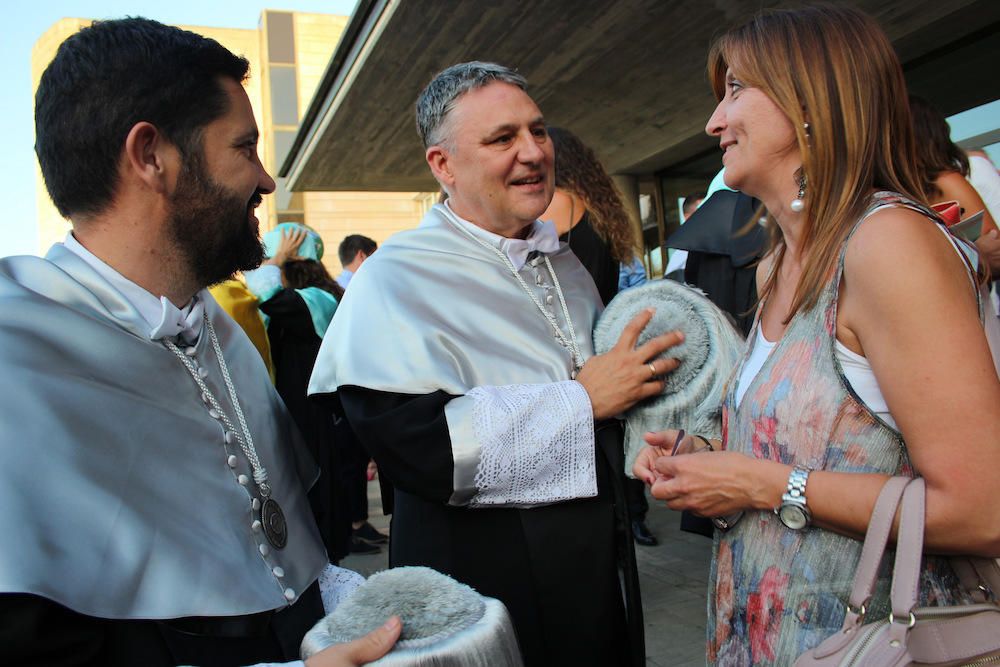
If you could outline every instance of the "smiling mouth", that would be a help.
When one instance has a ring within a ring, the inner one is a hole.
[[[519,186],[524,185],[537,185],[543,182],[544,178],[542,175],[536,175],[517,179],[511,181],[511,185]]]

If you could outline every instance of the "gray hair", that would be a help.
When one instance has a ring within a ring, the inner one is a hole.
[[[526,79],[515,71],[499,64],[476,61],[472,61],[454,65],[437,74],[421,93],[416,102],[416,121],[417,129],[425,148],[442,142],[441,131],[447,117],[455,105],[459,97],[468,92],[485,86],[494,82],[508,83],[525,91],[527,84]]]

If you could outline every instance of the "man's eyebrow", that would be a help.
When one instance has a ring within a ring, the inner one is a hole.
[[[488,137],[507,132],[514,132],[518,129],[519,125],[515,123],[507,123],[494,127],[487,134]],[[541,116],[539,116],[527,123],[530,128],[538,125],[545,125],[545,119]]]
[[[254,130],[249,130],[237,136],[232,145],[242,145],[250,143],[256,144],[259,139],[259,129],[252,129]]]

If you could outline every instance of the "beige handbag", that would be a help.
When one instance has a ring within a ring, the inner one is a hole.
[[[963,665],[1000,665],[1000,608],[994,595],[1000,574],[996,559],[953,557],[952,563],[964,586],[973,592],[977,603],[958,606],[917,608],[923,542],[925,486],[924,480],[894,477],[889,479],[879,497],[869,525],[854,581],[844,625],[840,631],[797,659],[795,667],[893,667],[909,665],[948,667]],[[900,499],[902,504],[891,590],[891,612],[888,618],[865,624],[866,604],[873,592],[878,571]]]

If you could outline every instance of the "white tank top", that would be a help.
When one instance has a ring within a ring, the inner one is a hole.
[[[876,378],[866,357],[851,351],[838,340],[835,344],[835,357],[841,368],[848,386],[869,410],[895,429],[896,425],[889,411]],[[736,404],[739,406],[748,387],[758,373],[776,345],[764,337],[762,327],[758,326],[755,345],[741,372],[736,390]]]
[[[895,429],[899,430],[889,411],[876,378],[866,357],[852,351],[836,339],[835,344],[835,357],[842,370],[849,389],[854,393],[869,410]],[[736,389],[736,404],[738,408],[749,385],[757,375],[776,344],[766,339],[761,328],[758,324],[756,341],[751,355],[743,366]],[[947,238],[955,252],[962,255],[963,251],[948,231],[939,226],[935,225]],[[869,215],[885,207],[879,207],[869,212]],[[970,258],[974,265],[978,261],[978,257]],[[973,289],[978,288],[973,279]]]

